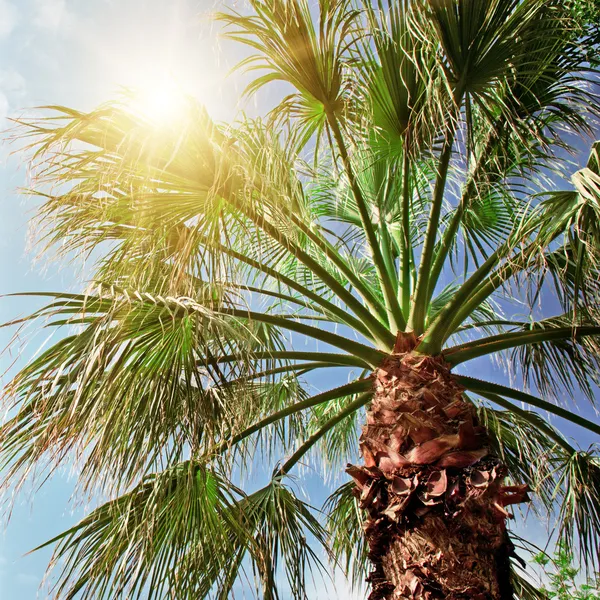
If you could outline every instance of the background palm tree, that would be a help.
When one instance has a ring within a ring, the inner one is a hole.
[[[68,460],[78,460],[81,493],[101,492],[112,498],[54,541],[60,574],[55,594],[65,597],[227,598],[238,578],[253,574],[264,598],[278,598],[278,572],[283,569],[294,597],[306,596],[307,568],[320,565],[320,546],[359,581],[370,572],[371,598],[512,598],[538,594],[512,568],[513,547],[506,531],[507,505],[526,501],[529,490],[557,519],[560,538],[591,566],[597,558],[600,529],[600,459],[595,449],[579,450],[534,409],[541,409],[598,434],[600,426],[554,401],[580,390],[593,403],[599,360],[600,146],[594,145],[587,166],[574,173],[568,189],[555,189],[566,152],[590,131],[599,101],[594,86],[598,33],[587,23],[593,4],[546,0],[425,0],[353,5],[345,0],[322,0],[312,9],[302,0],[250,0],[248,12],[219,14],[229,37],[254,49],[241,67],[261,73],[248,84],[249,95],[275,80],[286,83],[290,92],[263,120],[242,118],[232,125],[217,124],[190,98],[176,123],[162,128],[134,111],[126,100],[85,113],[58,106],[50,117],[21,122],[21,135],[30,137],[44,247],[91,257],[95,273],[82,294],[45,294],[49,304],[28,318],[68,332],[21,370],[5,391],[13,410],[1,433],[0,459],[6,483],[19,484],[34,470],[43,477]],[[290,478],[296,465],[310,460],[325,473],[339,474],[348,460],[357,460],[359,446],[363,463],[346,468],[354,480],[334,491],[320,514],[295,494]],[[454,372],[457,365],[498,353],[540,396]],[[273,466],[267,485],[241,489],[258,460]],[[332,388],[311,397],[307,387],[321,369]],[[554,292],[560,310],[540,319],[539,300]]]

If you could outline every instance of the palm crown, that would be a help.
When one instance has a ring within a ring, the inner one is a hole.
[[[324,505],[324,518],[297,496],[288,478],[295,466],[310,459],[322,472],[336,473],[357,454],[358,429],[374,390],[371,373],[409,337],[418,356],[441,356],[451,366],[498,353],[542,396],[456,374],[515,482],[526,482],[544,507],[557,515],[560,534],[591,565],[597,556],[600,528],[600,461],[595,451],[575,448],[536,408],[600,434],[599,426],[552,400],[580,390],[593,403],[599,358],[598,269],[600,249],[600,146],[593,146],[587,166],[575,172],[567,189],[557,189],[556,176],[572,141],[590,133],[598,102],[593,86],[597,45],[581,3],[531,0],[429,0],[350,4],[347,0],[321,0],[313,11],[304,0],[250,0],[249,12],[220,14],[228,36],[253,48],[241,67],[256,75],[247,86],[251,95],[274,80],[290,84],[291,92],[263,119],[241,118],[231,125],[217,124],[190,98],[176,127],[161,128],[117,101],[86,114],[58,106],[50,118],[22,122],[21,133],[31,137],[44,247],[93,256],[92,284],[80,294],[48,293],[48,305],[29,317],[68,332],[21,370],[5,391],[18,410],[2,427],[0,458],[6,481],[19,482],[35,467],[50,471],[76,456],[82,492],[100,489],[114,498],[54,540],[57,557],[65,558],[56,591],[66,597],[227,597],[245,570],[255,573],[264,597],[276,597],[280,561],[295,597],[306,595],[306,567],[320,562],[319,544],[359,580],[367,569],[360,512],[349,483],[341,486]],[[274,465],[270,483],[251,493],[239,487],[259,455]],[[556,315],[539,318],[538,299],[554,292],[561,304]],[[332,388],[311,397],[308,390],[314,374],[324,369]],[[537,593],[514,573],[514,584],[523,599]]]

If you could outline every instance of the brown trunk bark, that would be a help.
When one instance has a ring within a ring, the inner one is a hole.
[[[513,598],[509,558],[513,548],[506,531],[507,505],[527,500],[526,486],[503,486],[506,470],[498,458],[490,454],[485,429],[479,425],[475,408],[462,397],[463,390],[455,381],[448,367],[441,358],[420,356],[412,353],[416,339],[400,335],[395,350],[375,374],[375,393],[361,438],[364,466],[349,466],[348,471],[355,480],[360,504],[368,513],[365,532],[374,569],[369,578],[372,588],[370,600],[427,599],[466,600],[508,600]]]

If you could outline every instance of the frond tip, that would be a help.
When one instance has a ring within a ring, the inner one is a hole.
[[[356,487],[353,480],[341,486],[331,494],[325,503],[323,509],[327,517],[327,527],[331,541],[331,548],[337,564],[351,580],[354,586],[359,586],[364,582],[369,570],[369,565],[367,555],[367,549],[363,533],[363,527],[365,516],[359,506],[355,491]]]
[[[597,565],[600,558],[600,456],[597,446],[592,446],[586,451],[578,451],[571,454],[559,454],[552,463],[556,484],[554,493],[560,507],[558,516],[559,536],[567,550],[574,554],[578,551],[584,565],[588,566]]]

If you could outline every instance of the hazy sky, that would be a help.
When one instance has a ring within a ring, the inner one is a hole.
[[[215,118],[226,118],[233,113],[240,90],[234,79],[225,80],[225,74],[235,58],[235,52],[219,43],[206,16],[214,7],[214,3],[189,0],[0,0],[0,130],[9,127],[6,117],[18,115],[38,105],[63,104],[80,109],[88,109],[114,96],[121,86],[140,86],[149,90],[158,89],[166,76],[173,77],[189,92],[199,97]],[[50,554],[47,550],[23,557],[28,551],[65,529],[83,514],[83,509],[67,503],[72,487],[67,473],[54,479],[33,497],[24,495],[17,501],[10,524],[0,534],[0,600],[30,600],[47,597],[38,588]],[[11,146],[4,145],[0,150],[0,294],[21,291],[78,289],[77,275],[71,268],[32,264],[33,253],[27,251],[27,220],[34,203],[14,191],[27,183],[20,156],[10,156]],[[39,305],[32,300],[1,299],[0,304],[0,323]],[[481,362],[480,376],[501,380],[504,374]],[[0,373],[7,371],[15,357],[5,354],[0,357]],[[0,330],[0,347],[6,346],[11,332]],[[30,356],[35,344],[26,347],[20,361]],[[532,534],[538,542],[543,538],[538,528],[532,528]],[[584,447],[593,440],[585,438],[579,441]],[[340,598],[348,596],[340,590]]]

